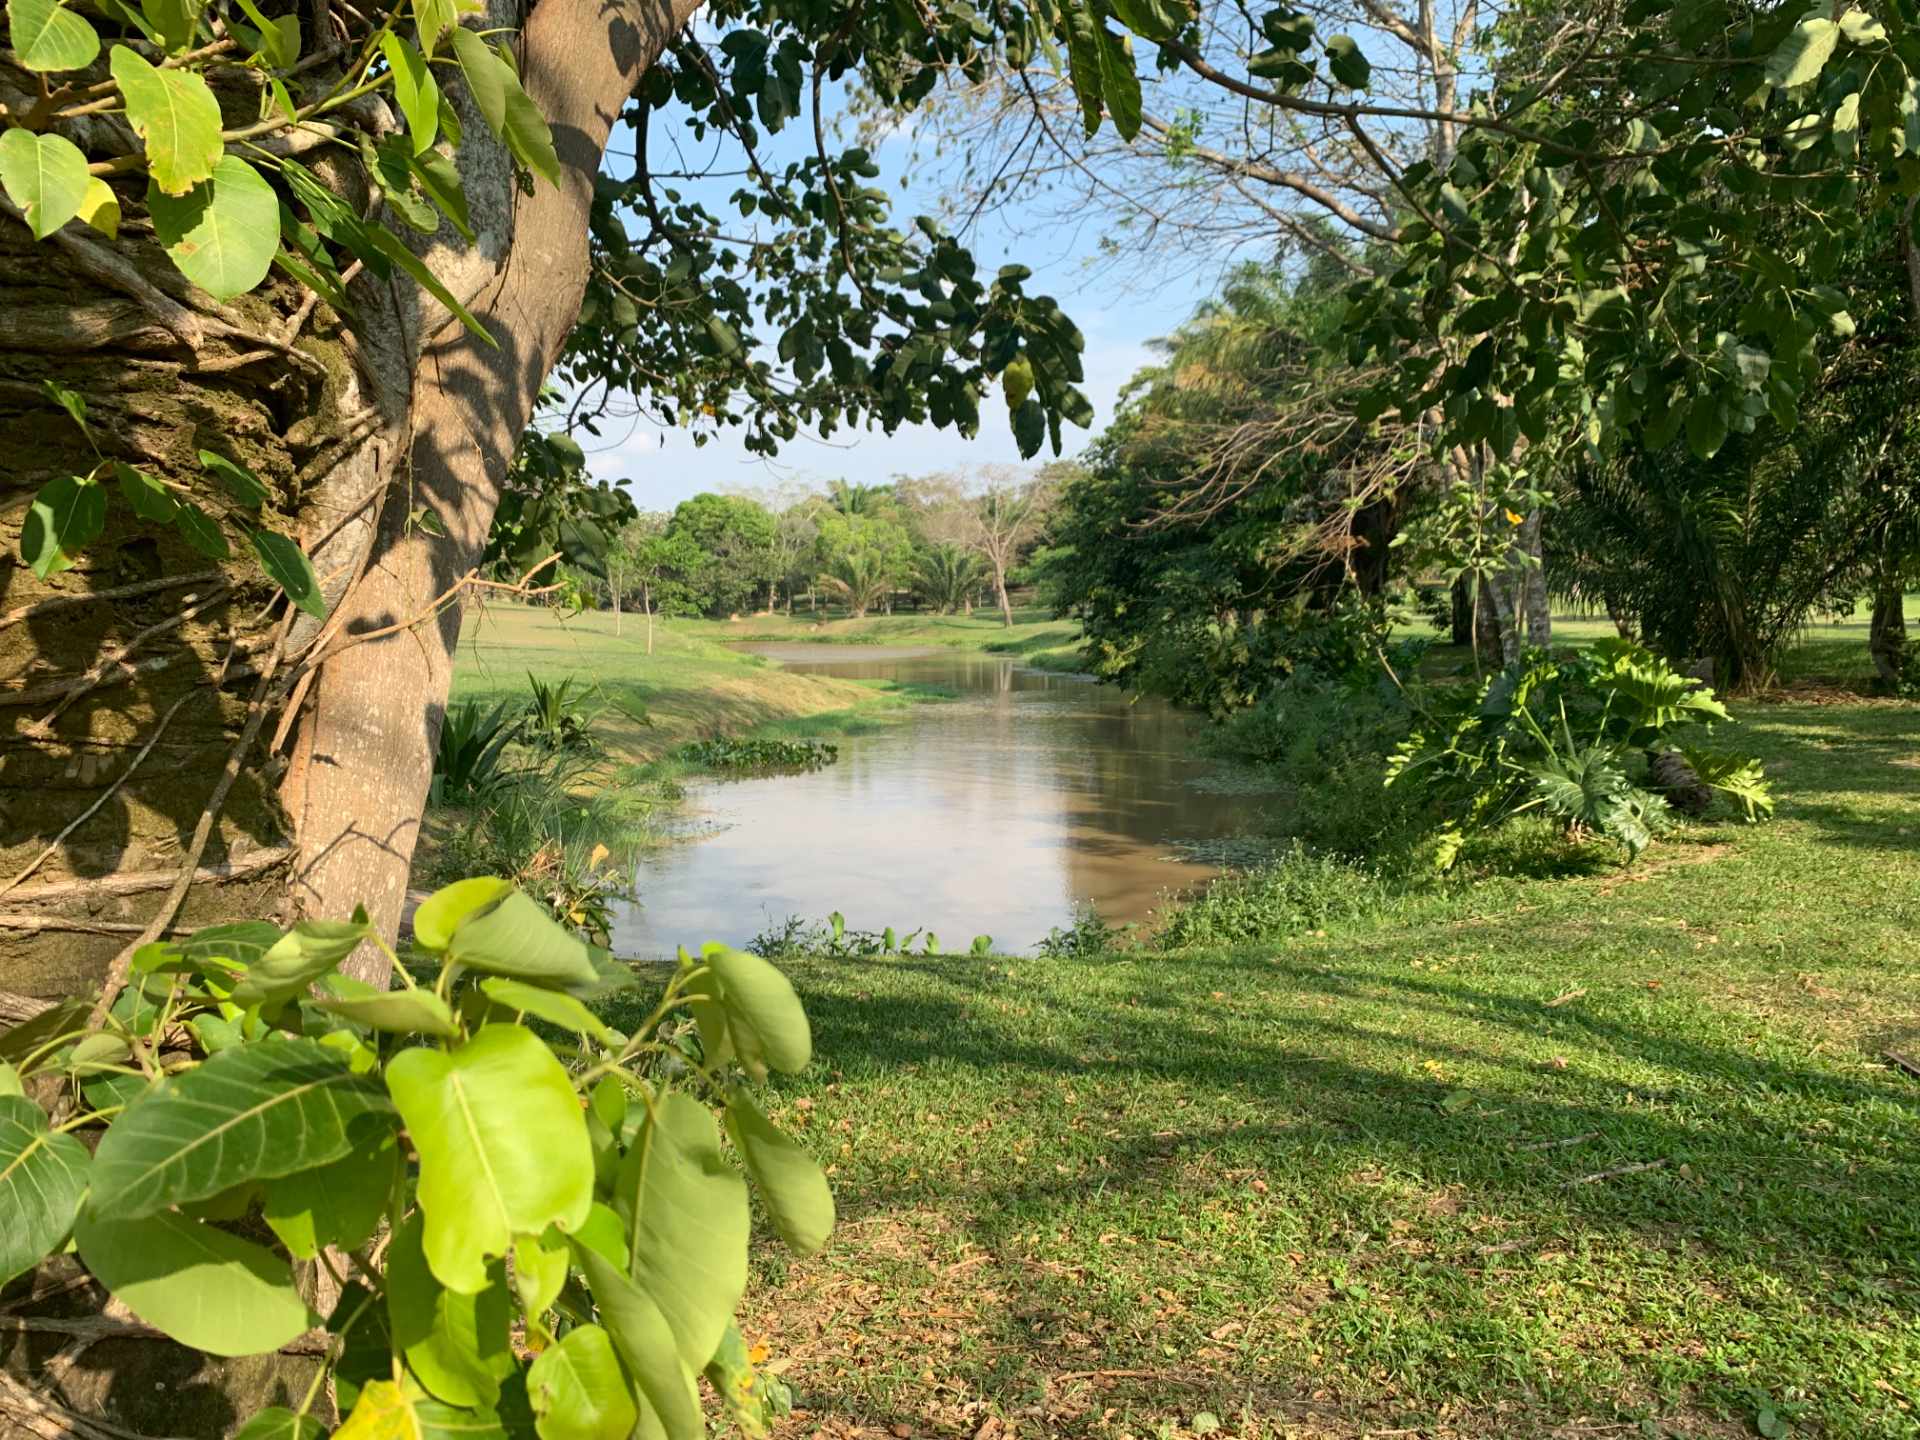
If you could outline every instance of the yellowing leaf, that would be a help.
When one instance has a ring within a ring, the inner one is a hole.
[[[213,175],[222,155],[220,107],[201,76],[185,68],[159,70],[123,44],[110,51],[110,68],[124,98],[128,122],[145,142],[150,176],[157,187],[167,195],[182,196]]]
[[[29,71],[48,72],[82,69],[93,62],[100,49],[99,37],[87,21],[56,0],[6,0],[12,48],[20,65]]]
[[[121,209],[116,195],[103,179],[91,176],[78,213],[81,220],[90,227],[110,240],[116,238],[121,217]]]
[[[334,1440],[423,1440],[423,1431],[412,1402],[396,1383],[389,1381],[373,1381],[363,1386],[353,1410],[347,1419],[335,1433]]]

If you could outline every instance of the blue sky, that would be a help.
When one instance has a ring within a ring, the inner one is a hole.
[[[701,490],[770,489],[792,483],[823,484],[834,477],[861,483],[883,483],[894,476],[983,463],[1018,462],[1002,406],[984,403],[981,432],[971,440],[930,426],[905,427],[890,436],[880,432],[840,432],[829,442],[800,436],[772,461],[747,453],[732,430],[696,448],[687,433],[624,420],[605,422],[600,442],[581,434],[593,473],[606,480],[627,480],[642,510],[666,510]],[[1080,327],[1086,339],[1084,389],[1096,410],[1096,429],[1111,417],[1120,386],[1150,358],[1146,343],[1175,329],[1205,296],[1209,272],[1181,266],[1181,275],[1165,283],[1122,282],[1096,260],[1100,235],[1091,225],[1062,235],[1052,219],[1012,207],[1003,215],[985,220],[969,239],[984,273],[1015,260],[1034,269],[1030,292],[1052,294]],[[909,148],[901,139],[883,143],[874,156],[895,199],[895,221],[904,227],[914,214],[932,211],[934,198],[916,188],[898,189]],[[803,138],[791,131],[763,147],[763,157],[782,163]],[[1064,428],[1063,444],[1069,456],[1096,433]],[[733,182],[728,181],[705,197],[716,211]],[[661,154],[659,167],[670,168],[670,156]]]

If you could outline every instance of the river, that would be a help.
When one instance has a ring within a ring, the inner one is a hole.
[[[1088,904],[1108,923],[1145,922],[1169,893],[1194,886],[1218,872],[1188,857],[1255,829],[1260,807],[1273,797],[1246,793],[1196,748],[1194,718],[1079,677],[1033,670],[1011,659],[939,652],[862,652],[860,647],[779,645],[754,648],[797,671],[944,687],[958,698],[919,705],[895,723],[841,739],[838,762],[811,773],[687,782],[696,838],[644,854],[636,873],[637,904],[622,906],[612,939],[616,953],[637,958],[671,956],[676,945],[718,940],[739,945],[794,915],[815,921],[838,909],[853,930],[933,931],[947,950],[964,950],[976,934],[991,934],[999,952],[1027,949]]]

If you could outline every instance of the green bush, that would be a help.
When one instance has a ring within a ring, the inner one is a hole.
[[[456,803],[486,795],[506,778],[505,759],[507,747],[517,738],[523,721],[508,718],[509,702],[502,701],[485,711],[477,700],[465,700],[450,706],[442,724],[429,794],[431,804]]]
[[[1595,834],[1620,842],[1634,856],[1672,823],[1674,804],[1698,811],[1712,792],[1734,799],[1750,820],[1772,811],[1772,797],[1757,760],[1745,754],[1710,749],[1699,743],[1730,715],[1712,691],[1636,643],[1605,639],[1580,652],[1560,657],[1536,650],[1480,685],[1431,686],[1423,695],[1417,720],[1391,761],[1387,781],[1441,835],[1441,865],[1450,864],[1465,834],[1496,827],[1515,814],[1539,810],[1576,835]]]
[[[1155,938],[1159,947],[1167,950],[1236,945],[1275,940],[1378,914],[1393,899],[1393,891],[1378,872],[1364,865],[1309,850],[1298,843],[1269,863],[1217,879],[1198,896],[1173,905]]]
[[[689,1440],[705,1435],[699,1376],[740,1433],[759,1435],[785,1406],[780,1382],[756,1369],[732,1317],[747,1284],[751,1185],[785,1245],[804,1256],[825,1243],[835,1212],[825,1175],[756,1105],[748,1085],[808,1066],[812,1032],[792,985],[765,960],[715,944],[687,956],[625,1033],[606,1024],[591,1003],[639,984],[635,975],[554,922],[541,905],[500,879],[465,879],[432,895],[416,913],[413,954],[394,955],[360,913],[348,921],[225,924],[136,952],[127,986],[97,1023],[91,998],[69,1000],[0,1036],[0,1283],[67,1247],[120,1306],[175,1341],[209,1356],[270,1355],[325,1322],[324,1356],[307,1391],[247,1419],[240,1434],[314,1440],[326,1432],[315,1407],[330,1381],[352,1440],[429,1435],[653,1436]],[[329,1316],[313,1314],[295,1271],[302,1260],[331,1268],[351,1256]],[[386,951],[397,990],[344,977],[338,967],[365,945]]]
[[[730,773],[813,770],[834,763],[838,756],[838,747],[835,743],[814,739],[785,739],[767,738],[747,740],[716,737],[682,745],[675,757],[699,768]]]

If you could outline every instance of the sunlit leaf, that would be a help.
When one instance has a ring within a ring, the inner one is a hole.
[[[278,532],[257,528],[250,536],[256,555],[267,574],[280,585],[294,605],[318,619],[325,619],[327,611],[318,576],[309,558],[296,542]]]
[[[265,1354],[279,1349],[308,1329],[311,1320],[288,1263],[264,1248],[172,1211],[137,1219],[107,1219],[82,1211],[74,1230],[81,1260],[112,1295],[140,1318],[190,1348],[225,1356]]]
[[[743,1063],[752,1068],[771,1068],[790,1073],[804,1069],[811,1059],[811,1031],[807,1017],[788,979],[762,957],[711,943],[703,948],[703,958],[721,984],[721,999],[728,1015],[730,1035]]]
[[[90,1156],[83,1142],[69,1134],[53,1134],[46,1112],[21,1094],[18,1075],[7,1065],[8,1084],[0,1095],[0,1286],[28,1270],[61,1245],[70,1230],[85,1193]]]
[[[150,176],[160,193],[180,197],[213,176],[223,154],[219,105],[202,77],[189,68],[157,69],[125,45],[115,45],[110,52],[110,69],[124,100],[128,122],[145,142]]]
[[[36,239],[45,239],[80,213],[91,185],[99,183],[88,175],[86,158],[77,146],[57,134],[39,134],[16,128],[0,132],[0,185],[23,213]]]
[[[10,40],[16,59],[24,69],[43,73],[82,69],[92,63],[99,53],[100,40],[90,23],[57,0],[7,0]]]
[[[408,123],[408,142],[416,155],[428,150],[437,138],[440,91],[427,61],[420,51],[391,30],[381,36],[381,47],[393,76],[394,97]]]
[[[730,1096],[725,1113],[728,1135],[762,1197],[785,1244],[802,1256],[813,1254],[826,1242],[835,1222],[835,1205],[825,1175],[807,1152],[780,1131],[743,1095]]]
[[[369,1239],[383,1218],[401,1156],[392,1130],[383,1128],[359,1136],[352,1151],[332,1163],[272,1180],[266,1185],[263,1218],[294,1256],[310,1260],[326,1247],[348,1252]]]
[[[526,1380],[540,1440],[623,1440],[633,1429],[638,1417],[630,1386],[607,1331],[596,1325],[581,1325],[536,1356]]]
[[[44,580],[72,566],[79,552],[98,538],[104,528],[107,496],[101,487],[74,477],[61,477],[43,486],[30,504],[21,529],[20,552],[37,578]]]
[[[593,1161],[585,1120],[568,1076],[555,1055],[531,1032],[517,1025],[486,1025],[466,1044],[449,1052],[411,1048],[396,1056],[387,1067],[387,1084],[420,1157],[419,1202],[425,1216],[424,1250],[436,1278],[451,1289],[474,1294],[487,1285],[487,1259],[506,1254],[516,1234],[541,1234],[550,1223],[571,1231],[585,1220],[592,1201]]]

